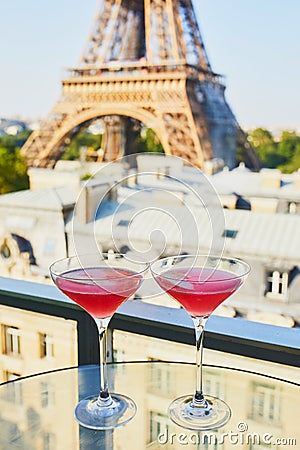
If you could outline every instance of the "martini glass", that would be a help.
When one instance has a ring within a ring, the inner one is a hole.
[[[222,400],[212,396],[204,396],[202,385],[202,366],[204,329],[206,321],[215,308],[235,292],[242,284],[249,272],[250,268],[248,264],[238,259],[204,255],[184,255],[160,259],[151,265],[151,271],[154,278],[162,289],[179,302],[182,307],[188,312],[194,323],[196,335],[196,387],[194,395],[186,395],[178,398],[171,403],[168,413],[171,420],[178,425],[191,430],[203,431],[219,428],[227,423],[231,416],[230,407]]]
[[[144,263],[130,261],[124,254],[98,254],[75,256],[57,261],[50,266],[50,274],[57,287],[65,294],[89,313],[95,321],[99,332],[100,354],[100,392],[98,396],[91,396],[80,401],[77,405],[74,412],[76,421],[84,427],[96,430],[102,430],[113,429],[130,421],[136,413],[136,406],[133,400],[122,394],[110,393],[108,387],[106,359],[106,332],[110,319],[119,306],[135,293],[143,281],[143,273],[148,266]]]

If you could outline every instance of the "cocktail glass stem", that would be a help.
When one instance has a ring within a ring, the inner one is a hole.
[[[203,392],[203,376],[202,372],[203,354],[203,349],[204,329],[207,319],[202,317],[193,318],[195,328],[196,338],[196,388],[194,397],[193,402],[193,407],[205,408],[209,407],[209,406],[204,397]]]
[[[97,402],[98,406],[107,406],[111,405],[113,401],[110,395],[108,387],[107,368],[107,360],[106,362],[107,354],[107,334],[106,332],[108,324],[109,319],[95,319],[98,327],[99,339],[100,361],[100,391]]]

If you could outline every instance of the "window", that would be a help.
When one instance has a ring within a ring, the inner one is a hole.
[[[42,436],[42,450],[54,450],[55,448],[55,437],[54,433],[50,432],[44,432]]]
[[[286,299],[288,298],[288,282],[289,276],[288,272],[280,272],[277,270],[273,271],[271,271],[267,272],[267,279],[266,296],[271,298]]]
[[[11,256],[11,251],[5,240],[3,244],[1,245],[0,250],[0,254],[3,259],[9,259]]]
[[[12,383],[8,385],[7,396],[7,400],[13,403],[21,404],[23,399],[22,383]],[[19,378],[21,374],[7,371],[4,374],[4,379],[7,381],[13,381]]]
[[[20,374],[7,371],[5,376],[5,380],[8,381],[13,381],[20,377]]]
[[[272,385],[257,383],[253,383],[252,388],[252,397],[251,414],[251,418],[260,421],[262,420],[269,423],[272,422],[278,422],[280,413],[280,396],[278,390]]]
[[[237,236],[238,232],[238,230],[225,229],[222,236],[227,238],[231,238],[233,239]]]
[[[201,443],[198,447],[199,450],[222,450],[223,448],[223,444],[218,442],[222,438],[218,436],[218,432],[214,431],[210,431],[212,432],[208,432],[208,434],[205,434],[201,436]]]
[[[272,450],[277,450],[278,448],[278,446],[276,446],[268,444],[264,444],[260,442],[259,444],[252,444],[251,442],[249,450],[264,450],[272,448]]]
[[[19,436],[20,432],[20,431],[17,424],[15,423],[8,422],[7,425],[8,437],[8,441],[11,442],[15,442],[16,436]]]
[[[3,325],[2,324],[3,346],[3,353],[7,355],[15,356],[19,356],[21,354],[20,347],[20,332],[19,328],[13,326]]]
[[[205,394],[210,395],[220,398],[224,398],[225,396],[225,389],[224,382],[219,374],[217,374],[208,370],[205,370],[203,375],[204,377]]]
[[[288,212],[291,214],[295,214],[300,212],[300,203],[299,203],[292,202],[288,204]]]
[[[28,255],[29,261],[31,265],[36,265],[36,261],[31,243],[30,242],[30,241],[23,237],[17,234],[13,233],[11,235],[16,242],[20,253],[27,253]]]
[[[39,333],[40,349],[40,358],[46,358],[53,357],[54,355],[54,350],[53,337],[44,333]]]
[[[169,436],[172,432],[168,416],[164,414],[158,412],[150,411],[150,430],[149,441],[147,442],[156,442],[161,434],[164,434],[165,436]]]
[[[149,384],[148,391],[155,394],[156,393],[160,395],[160,396],[169,397],[174,395],[172,379],[172,374],[168,365],[166,363],[162,366],[153,362],[149,376]],[[148,358],[149,361],[158,361],[152,358]]]
[[[54,389],[52,384],[47,382],[41,382],[41,404],[42,408],[47,408],[45,407],[51,406],[55,404],[55,394]]]
[[[125,355],[125,350],[122,349],[122,350],[114,348],[113,351],[113,361],[116,362],[124,362],[122,361],[126,360]]]
[[[126,351],[114,348],[113,349],[113,362],[123,362],[125,359],[126,361],[125,353],[125,352]],[[127,368],[123,365],[120,366],[120,371],[123,373],[125,373],[126,369]]]
[[[119,221],[118,226],[125,226],[123,227],[127,226],[125,227],[129,226],[130,222],[131,221],[123,219]]]

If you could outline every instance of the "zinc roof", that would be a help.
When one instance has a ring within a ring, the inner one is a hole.
[[[76,194],[75,190],[67,187],[61,187],[57,188],[51,188],[31,190],[26,190],[5,194],[0,196],[0,206],[38,209],[43,210],[50,210],[61,211],[63,207],[70,206],[75,204],[77,194]]]
[[[240,210],[218,209],[215,215],[213,208],[209,211],[201,205],[196,206],[191,202],[169,204],[155,195],[155,202],[151,203],[151,191],[143,192],[139,200],[133,196],[119,202],[106,201],[101,204],[98,215],[94,224],[86,224],[94,229],[96,238],[101,242],[115,241],[120,246],[130,244],[142,248],[152,247],[157,250],[161,249],[162,245],[166,245],[168,252],[180,250],[190,252],[202,250],[209,250],[212,245],[219,249],[220,243],[225,244],[225,252],[233,256],[266,258],[292,261],[300,266],[300,215],[294,214],[272,214]],[[222,238],[225,229],[237,233],[230,233],[233,237]]]

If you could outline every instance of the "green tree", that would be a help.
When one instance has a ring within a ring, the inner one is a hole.
[[[13,152],[17,148],[21,148],[31,133],[31,130],[25,130],[21,133],[16,135],[6,135],[0,136],[0,146],[1,148],[5,148]]]
[[[0,194],[3,194],[24,189],[28,189],[29,183],[27,173],[27,168],[23,157],[20,152],[20,148],[16,147],[12,149],[10,148],[0,147]]]
[[[300,138],[295,131],[283,131],[278,141],[275,140],[269,130],[262,128],[256,128],[250,133],[248,137],[251,144],[257,153],[262,162],[264,167],[281,169],[280,170],[285,173],[290,173],[300,169]]]
[[[31,130],[27,130],[17,135],[8,135],[0,136],[0,194],[26,189],[29,187],[29,182],[27,174],[27,169],[24,157],[21,154],[20,149],[31,133]]]
[[[61,159],[66,160],[78,160],[80,157],[80,148],[83,147],[93,148],[95,151],[101,147],[102,139],[102,134],[94,135],[85,130],[79,132],[76,136],[72,138],[71,142],[66,147]],[[132,153],[153,152],[160,153],[164,152],[162,145],[153,130],[149,128],[143,127],[145,128],[139,128],[132,133]]]
[[[285,159],[285,163],[278,166],[278,167],[282,172],[291,173],[298,170],[300,167],[300,138],[295,132],[287,131],[283,131],[281,135],[280,141],[278,145],[278,151]]]
[[[135,153],[149,152],[158,153],[164,153],[163,147],[161,143],[156,135],[152,129],[148,128],[142,128],[141,132],[140,132],[135,141],[134,146]]]
[[[296,133],[295,131],[282,131],[280,139],[278,146],[278,153],[285,157],[287,161],[291,159],[294,155],[300,143],[300,138]]]
[[[278,153],[284,158],[284,162],[277,167],[282,171],[288,173],[294,172],[299,169],[300,165],[300,137],[293,131],[283,131],[281,135],[280,140],[278,144]]]
[[[276,168],[280,164],[285,163],[285,157],[278,153],[278,145],[273,138],[272,134],[269,130],[262,128],[257,128],[250,132],[248,137],[251,144],[258,155],[264,167],[272,168]]]
[[[100,149],[102,141],[102,134],[97,135],[91,134],[85,130],[79,132],[71,141],[69,145],[65,147],[64,153],[61,159],[66,160],[78,160],[80,157],[80,147],[89,147],[95,150]]]

